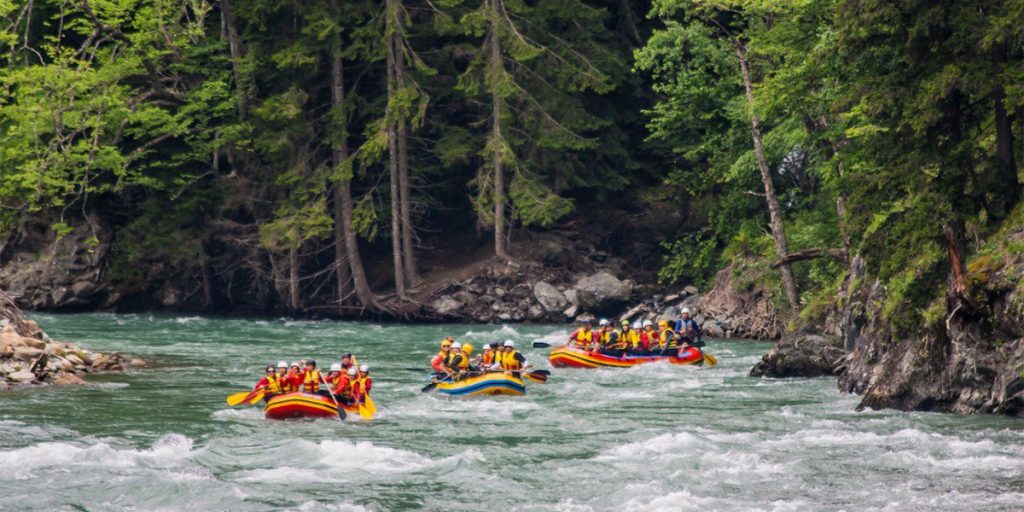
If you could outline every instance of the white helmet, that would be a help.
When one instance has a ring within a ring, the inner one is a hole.
[[[335,363],[330,366],[330,371],[333,372],[340,372],[341,370],[341,364],[339,363]]]
[[[302,367],[302,363],[301,365],[300,362],[296,361],[297,362],[293,362],[291,366]]]
[[[599,326],[606,326],[610,325],[610,323],[608,319],[601,318],[599,322]]]
[[[357,369],[354,367],[350,367],[347,372],[348,375],[351,376],[355,376],[357,373]]]
[[[642,328],[643,324],[640,320],[636,320],[638,321],[634,321],[632,325],[632,329],[638,330]]]
[[[643,325],[643,328],[645,328],[649,326],[653,326],[654,325],[652,321],[648,320],[645,320],[642,325]]]
[[[681,311],[681,315],[683,313],[690,314],[691,312],[689,307],[683,307]]]
[[[279,361],[277,365],[278,368],[287,368],[288,366],[287,362],[282,360],[283,361]]]
[[[367,373],[369,370],[369,366],[366,364],[362,364],[361,366],[360,364],[359,370],[360,372]]]
[[[505,347],[510,347],[514,348],[515,346],[514,342],[510,340],[506,341],[505,341],[503,345]]]
[[[461,349],[461,343],[457,342],[455,342],[451,344],[451,349]]]

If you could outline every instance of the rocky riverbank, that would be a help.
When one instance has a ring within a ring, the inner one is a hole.
[[[104,354],[89,351],[74,343],[55,341],[42,331],[36,322],[23,317],[4,292],[0,291],[0,391],[15,386],[38,384],[73,385],[85,384],[83,377],[92,373],[123,370],[129,366],[144,366],[145,362],[140,359],[130,359],[118,353]]]

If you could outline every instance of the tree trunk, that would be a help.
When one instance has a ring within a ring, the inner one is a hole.
[[[1021,194],[1018,172],[1013,149],[1013,143],[1012,120],[1007,113],[1005,105],[1005,88],[998,77],[994,93],[994,102],[997,151],[998,157],[1003,166],[1003,177],[1001,181],[1005,182],[1005,186],[1001,188],[1005,203],[1005,208],[1007,212],[1017,202]],[[1005,43],[995,46],[994,60],[1000,72],[1007,60],[1007,47]]]
[[[391,107],[396,91],[395,52],[394,37],[388,37],[386,47],[387,88],[388,106],[385,118],[389,157],[388,161],[389,171],[391,202],[392,254],[393,258],[395,289],[399,298],[408,299],[406,288],[404,267],[402,253],[402,230],[400,213],[401,209],[397,138],[397,132]],[[389,1],[389,9],[394,9],[393,3]]]
[[[288,283],[289,287],[290,309],[292,313],[298,312],[302,307],[302,301],[300,295],[300,271],[298,251],[299,249],[299,244],[295,242],[289,250],[289,278]]]
[[[246,50],[238,29],[237,22],[229,0],[220,0],[222,19],[228,38],[234,78],[236,83],[236,88],[239,116],[239,120],[244,123],[247,119],[249,108],[249,82],[247,72],[243,69],[242,62],[246,55]]]
[[[770,215],[770,226],[775,245],[777,255],[780,260],[785,260],[788,255],[788,245],[786,239],[782,214],[775,192],[762,141],[759,117],[751,110],[751,132],[758,164],[765,192],[765,197]],[[751,77],[745,52],[742,45],[738,40],[734,40],[735,51],[740,63],[748,106],[752,109],[754,102]],[[786,296],[791,308],[795,311],[799,306],[798,290],[789,264],[784,264],[779,267]]]
[[[410,209],[411,199],[411,190],[408,167],[407,140],[408,120],[403,117],[397,120],[398,158],[401,201],[402,245],[404,270],[408,286],[415,286],[419,279],[413,245],[413,232]],[[406,85],[403,47],[404,41],[402,33],[403,23],[399,9],[396,14],[393,48],[395,53],[396,79],[397,85],[400,89]]]
[[[351,180],[347,177],[336,181],[333,185],[335,253],[339,270],[338,281],[350,277],[357,298],[363,305],[371,310],[379,310],[380,307],[366,277],[353,225],[353,203],[351,195]],[[331,61],[332,107],[341,110],[344,103],[344,69],[341,54],[341,37],[336,34]],[[348,158],[347,127],[343,125],[333,147],[333,161],[336,168]],[[338,0],[332,0],[331,4],[336,14],[340,17],[340,8]],[[339,300],[343,299],[342,289],[339,285]],[[343,269],[348,271],[342,276]],[[348,122],[342,117],[342,123]]]
[[[501,151],[499,143],[502,139],[501,122],[503,99],[497,92],[492,92],[492,135],[494,142],[493,164],[494,180],[494,219],[495,241],[495,253],[497,257],[506,260],[510,259],[507,248],[505,220],[505,179]],[[490,67],[495,70],[502,67],[500,40],[498,33],[498,23],[500,16],[498,4],[499,0],[490,0],[491,14],[490,22],[491,38]]]

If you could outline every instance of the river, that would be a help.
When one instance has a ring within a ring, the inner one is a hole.
[[[34,315],[51,336],[102,351],[119,351],[147,359],[151,368],[94,377],[92,386],[8,392],[0,396],[0,510],[93,511],[130,510],[349,511],[378,510],[478,511],[833,510],[1020,510],[1024,505],[1024,423],[1010,418],[893,412],[853,412],[858,399],[838,393],[833,379],[761,380],[745,376],[769,344],[714,339],[707,346],[721,364],[712,369],[654,364],[623,370],[556,370],[547,384],[528,383],[528,395],[516,398],[447,399],[419,393],[425,374],[403,368],[425,366],[445,334],[475,343],[508,338],[528,347],[532,341],[560,342],[568,332],[565,326],[412,325],[131,315]],[[224,396],[253,385],[265,364],[311,356],[323,364],[349,350],[371,365],[379,418],[371,422],[325,420],[269,421],[255,407],[228,408]],[[545,349],[524,350],[536,366],[548,368]]]

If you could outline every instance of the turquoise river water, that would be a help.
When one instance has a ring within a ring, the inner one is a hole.
[[[893,412],[854,412],[858,398],[838,393],[833,379],[762,380],[746,376],[768,344],[721,340],[708,343],[721,365],[710,369],[653,364],[622,370],[555,370],[547,385],[529,383],[526,397],[450,399],[420,393],[425,374],[403,368],[426,367],[441,338],[449,333],[464,341],[515,340],[525,347],[538,340],[560,343],[568,332],[567,326],[382,325],[365,323],[90,314],[34,316],[52,336],[102,351],[119,351],[148,360],[150,368],[90,378],[93,385],[0,393],[0,510],[109,511],[117,510],[478,511],[605,511],[766,510],[853,511],[1024,510],[1024,422],[1008,418]],[[351,350],[372,367],[379,418],[371,422],[324,420],[270,421],[255,407],[228,408],[224,396],[251,387],[267,363],[309,356],[324,364]],[[528,348],[525,355],[540,368],[549,368],[545,350]]]

